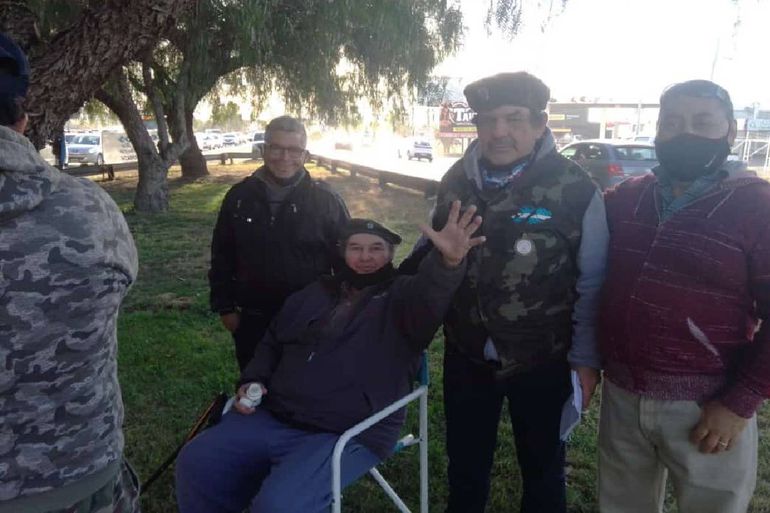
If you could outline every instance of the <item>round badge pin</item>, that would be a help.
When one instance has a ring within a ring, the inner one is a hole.
[[[533,250],[533,244],[530,240],[524,239],[518,239],[515,244],[515,249],[517,253],[523,256],[529,255]]]

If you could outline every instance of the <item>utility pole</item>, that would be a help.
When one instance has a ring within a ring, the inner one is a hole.
[[[712,63],[710,79],[713,83],[714,80],[716,67],[719,59],[720,50],[721,42],[721,37],[717,38],[717,43],[713,58]]]

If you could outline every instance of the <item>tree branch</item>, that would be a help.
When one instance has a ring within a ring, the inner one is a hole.
[[[142,64],[142,73],[145,92],[152,107],[158,127],[159,149],[161,157],[165,159],[167,158],[170,143],[168,129],[162,100],[158,92],[154,81],[150,63],[146,59]]]
[[[31,111],[39,114],[31,118],[27,135],[38,148],[42,147],[55,128],[62,125],[106,82],[113,71],[155,44],[162,35],[195,0],[134,0],[130,1],[107,0],[97,8],[85,10],[78,23],[54,37],[44,50],[34,54],[38,57],[31,60],[31,83],[27,101]]]

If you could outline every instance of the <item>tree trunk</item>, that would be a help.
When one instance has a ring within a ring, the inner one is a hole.
[[[29,111],[38,114],[30,118],[27,135],[37,148],[42,148],[57,127],[61,127],[107,80],[112,72],[154,44],[192,4],[195,0],[105,0],[100,6],[85,10],[79,21],[70,28],[57,34],[45,47],[35,47],[31,53],[31,83],[26,102]],[[3,8],[13,2],[3,1],[0,5],[0,22],[5,21],[13,10]]]
[[[203,177],[209,175],[206,161],[197,143],[193,130],[193,116],[192,109],[185,109],[185,122],[189,136],[189,145],[186,151],[181,154],[180,158],[180,162],[182,170],[182,177],[192,179]]]
[[[137,211],[154,213],[167,211],[169,206],[168,187],[167,183],[168,163],[161,158],[156,147],[145,126],[140,113],[133,100],[129,86],[125,76],[121,69],[107,86],[96,92],[95,97],[109,108],[118,116],[137,155],[139,179],[134,199],[134,206]]]

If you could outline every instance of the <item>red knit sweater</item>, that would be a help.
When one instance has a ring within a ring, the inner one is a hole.
[[[770,327],[761,321],[770,318],[770,183],[748,175],[725,180],[721,185],[660,223],[656,203],[660,199],[654,174],[628,180],[606,195],[607,212],[611,236],[608,265],[599,325],[600,346],[605,363],[605,376],[618,386],[646,397],[661,399],[707,401],[716,398],[740,416],[750,417],[770,393]]]

